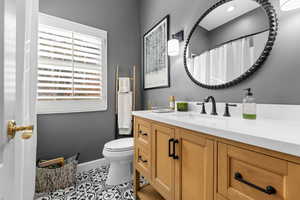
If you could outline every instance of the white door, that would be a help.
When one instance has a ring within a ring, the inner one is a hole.
[[[1,0],[0,3],[0,200],[32,200],[34,194],[36,151],[36,115],[35,111],[36,93],[36,77],[37,55],[38,0]],[[15,120],[18,127],[33,125],[34,127],[33,131],[17,131],[15,137],[10,139],[7,134],[7,127],[9,120]]]

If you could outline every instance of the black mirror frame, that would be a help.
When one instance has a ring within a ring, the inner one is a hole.
[[[269,1],[270,0],[253,0],[261,5],[265,11],[267,16],[269,20],[269,35],[264,49],[260,56],[254,64],[243,74],[237,78],[233,80],[223,84],[217,85],[208,85],[201,83],[194,78],[189,71],[187,66],[187,62],[186,58],[187,50],[192,35],[200,22],[212,11],[216,8],[228,2],[233,1],[231,0],[221,0],[215,4],[207,10],[205,12],[198,20],[192,29],[188,36],[184,49],[184,66],[187,73],[190,79],[195,83],[201,87],[209,89],[222,89],[230,87],[236,85],[249,77],[261,67],[269,55],[272,49],[277,35],[278,27],[278,20],[276,12],[273,6]]]

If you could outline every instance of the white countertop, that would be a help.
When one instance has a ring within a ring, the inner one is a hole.
[[[144,118],[172,125],[218,137],[227,139],[252,145],[300,157],[300,121],[286,120],[268,119],[246,120],[239,117],[222,117],[222,115],[216,116],[198,114],[200,112],[184,112],[162,113],[154,113],[151,111],[134,111],[132,115]]]

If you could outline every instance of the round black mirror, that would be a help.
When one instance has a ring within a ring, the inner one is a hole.
[[[206,11],[195,24],[189,35],[185,46],[184,55],[184,65],[187,73],[191,80],[202,87],[210,89],[217,89],[226,88],[237,84],[244,80],[254,73],[264,62],[272,49],[277,34],[278,22],[275,10],[269,1],[265,0],[221,0]]]

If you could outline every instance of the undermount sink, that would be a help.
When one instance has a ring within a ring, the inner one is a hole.
[[[196,123],[206,123],[213,124],[217,122],[220,123],[220,122],[224,122],[229,118],[226,118],[221,115],[199,114],[201,113],[195,112],[175,112],[171,113],[155,113],[156,115],[160,115],[166,117],[171,118],[175,120],[182,120],[187,122]]]
[[[193,112],[189,111],[191,112],[179,112],[165,113],[162,115],[166,116],[183,117],[200,118],[218,119],[222,119],[223,117],[218,115],[202,114],[197,112]]]

